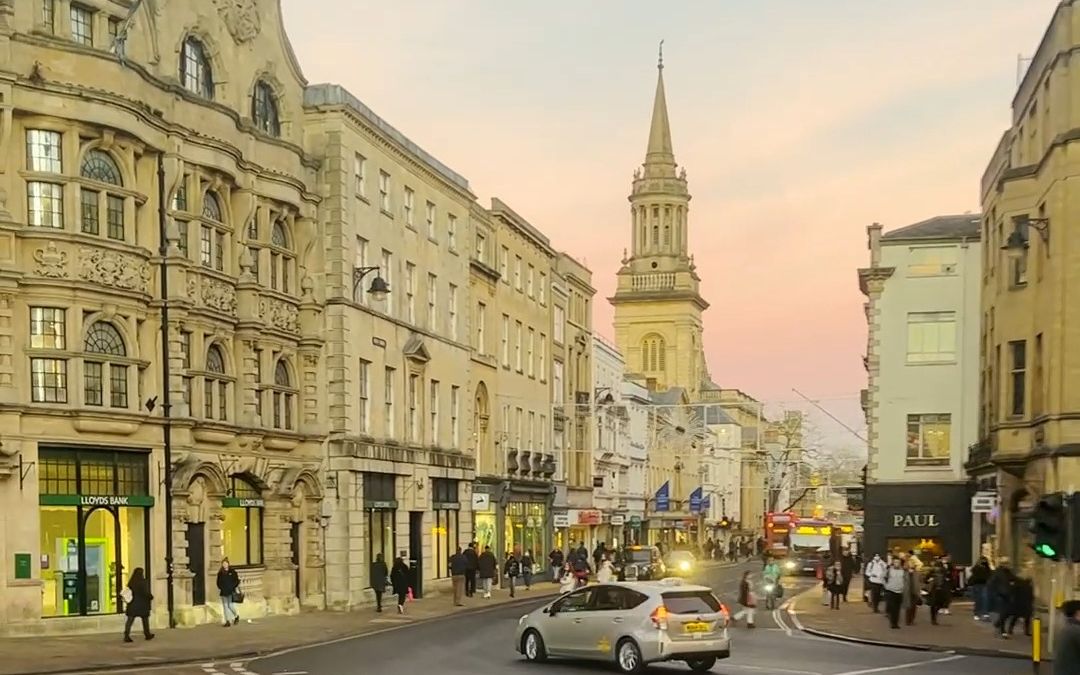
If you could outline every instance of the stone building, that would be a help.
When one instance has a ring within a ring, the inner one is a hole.
[[[389,563],[401,553],[412,568],[414,594],[449,586],[449,555],[471,536],[472,522],[468,493],[475,463],[466,437],[469,383],[466,304],[469,290],[468,224],[474,200],[467,181],[418,147],[339,85],[318,85],[305,89],[305,128],[310,157],[320,163],[319,186],[325,230],[322,255],[326,263],[317,279],[326,294],[326,342],[329,400],[327,487],[324,512],[327,517],[328,604],[344,608],[370,600],[370,566],[380,554]]]
[[[0,519],[0,555],[9,571],[0,590],[0,633],[119,630],[124,604],[119,591],[137,566],[146,569],[156,598],[154,624],[165,624],[171,594],[177,621],[185,625],[219,619],[213,576],[225,556],[239,569],[246,595],[245,617],[324,605],[321,458],[327,422],[322,371],[322,312],[315,282],[322,258],[312,164],[303,152],[303,76],[283,31],[278,3],[245,4],[8,0],[0,2],[0,452],[0,511],[21,517]],[[166,558],[174,559],[173,594],[167,589]],[[169,313],[165,342],[160,339],[164,306]],[[164,438],[171,440],[171,468],[164,453]]]

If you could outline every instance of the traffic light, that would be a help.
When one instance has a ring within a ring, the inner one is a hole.
[[[720,520],[719,525],[721,529],[726,529],[730,528],[731,524],[730,520],[725,516]]]
[[[1067,553],[1066,548],[1068,537],[1066,500],[1063,493],[1053,493],[1042,496],[1035,507],[1029,529],[1033,536],[1033,541],[1031,545],[1037,555],[1050,560],[1061,560]]]

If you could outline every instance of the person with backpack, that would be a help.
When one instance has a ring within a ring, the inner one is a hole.
[[[505,574],[508,579],[509,593],[511,598],[515,598],[515,587],[516,579],[521,575],[521,564],[514,552],[508,552],[504,567]]]

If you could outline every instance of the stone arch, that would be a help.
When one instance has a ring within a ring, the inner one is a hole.
[[[137,346],[137,341],[135,341],[122,317],[113,312],[100,311],[92,313],[83,320],[82,333],[78,343],[81,349],[90,331],[96,323],[103,322],[109,325],[118,332],[123,341],[126,348],[130,353],[134,353]]]
[[[228,84],[227,73],[227,65],[222,54],[221,46],[210,31],[206,30],[200,25],[194,24],[186,27],[180,32],[177,40],[174,44],[174,61],[172,65],[173,76],[177,79],[182,90],[187,91],[180,80],[180,60],[183,56],[183,46],[190,37],[197,40],[203,45],[206,56],[210,63],[214,95],[212,101],[220,101],[224,98],[221,86]]]
[[[215,496],[224,496],[228,489],[228,477],[222,468],[218,465],[207,461],[192,458],[181,463],[173,472],[173,493],[178,496],[188,496],[190,486],[197,476],[205,477],[209,489],[208,494]]]
[[[116,187],[134,190],[137,183],[133,167],[129,164],[127,157],[120,153],[115,140],[99,138],[87,142],[81,145],[75,165],[81,173],[83,159],[92,151],[99,151],[105,153],[114,163],[120,174],[121,184]]]

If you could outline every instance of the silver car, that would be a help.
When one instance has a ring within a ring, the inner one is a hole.
[[[529,661],[545,661],[549,656],[613,662],[623,673],[640,673],[650,662],[683,661],[695,672],[705,672],[714,667],[716,660],[730,657],[730,640],[728,634],[729,612],[708,587],[688,584],[676,577],[660,581],[615,583],[587,586],[564,595],[547,605],[521,617],[516,633],[516,649]]]

